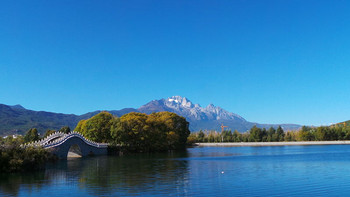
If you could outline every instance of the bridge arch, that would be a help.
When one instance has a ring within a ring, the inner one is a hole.
[[[82,152],[80,146],[78,144],[74,144],[72,145],[71,145],[69,149],[67,154],[67,158],[75,158],[84,156],[82,154]]]
[[[67,158],[69,151],[70,150],[72,146],[78,146],[80,150],[81,154],[79,154],[83,157],[90,155],[100,155],[107,154],[107,147],[100,148],[98,147],[93,146],[85,142],[86,141],[79,136],[72,136],[72,137],[65,139],[63,143],[59,143],[58,145],[51,148],[53,154],[55,154],[60,158]]]

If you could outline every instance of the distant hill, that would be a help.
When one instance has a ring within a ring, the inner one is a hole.
[[[277,127],[280,125],[278,124],[261,124],[247,121],[242,117],[237,114],[227,111],[215,105],[211,104],[206,107],[202,107],[198,104],[194,104],[187,98],[179,96],[174,96],[166,99],[154,100],[136,109],[132,108],[126,108],[119,110],[111,110],[110,113],[119,117],[127,113],[134,112],[138,112],[150,114],[154,112],[167,111],[173,112],[186,118],[190,123],[190,131],[207,130],[220,130],[220,125],[223,124],[228,127],[227,129],[235,130],[236,129],[241,132],[245,132],[255,125],[262,128]],[[97,114],[102,111],[91,112],[81,115],[67,114],[39,111],[35,111],[26,109],[20,105],[9,106],[9,105],[0,104],[0,135],[23,134],[30,128],[37,128],[41,134],[42,133],[49,129],[57,130],[64,126],[69,126],[72,130],[80,120],[89,118]],[[294,124],[280,124],[285,130],[293,130],[298,129],[302,126]]]
[[[42,133],[49,129],[59,129],[63,126],[69,126],[72,128],[74,128],[81,117],[72,114],[50,113],[52,112],[36,111],[28,110],[18,105],[14,106],[10,106],[2,104],[0,104],[0,135],[18,134],[22,134],[26,131],[31,128],[36,128]]]
[[[349,127],[350,125],[350,120],[346,121],[340,122],[338,123],[330,125],[332,126],[344,126]]]

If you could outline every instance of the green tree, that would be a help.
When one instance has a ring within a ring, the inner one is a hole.
[[[190,133],[190,134],[187,139],[187,144],[190,145],[194,144],[194,143],[198,142],[198,137],[197,133]]]
[[[26,134],[24,138],[25,142],[30,142],[39,140],[39,136],[38,132],[36,128],[31,128],[33,129],[29,129]]]
[[[59,131],[59,132],[66,133],[67,134],[71,132],[71,131],[70,127],[66,126],[62,127]]]
[[[147,115],[142,113],[137,113],[134,112],[121,116],[120,121],[120,123],[115,125],[111,131],[111,136],[113,137],[114,143],[120,145],[124,147],[129,147],[129,149],[140,149],[142,148],[147,149],[149,148],[145,146],[145,140],[147,140],[147,132],[143,132],[149,129],[149,126],[146,125]]]
[[[55,130],[47,130],[44,135],[43,137],[45,138],[46,137],[56,132]]]
[[[276,141],[276,130],[272,127],[271,126],[267,132],[268,136],[267,141],[272,142],[272,141]]]
[[[318,127],[316,130],[314,136],[315,134],[315,140],[320,141],[328,140],[326,134],[327,136],[327,133],[325,127]]]
[[[203,131],[201,129],[198,133],[198,141],[200,142],[204,142],[205,135]]]
[[[102,143],[111,142],[112,140],[111,133],[111,129],[114,121],[117,121],[118,118],[109,113],[104,111],[105,112],[101,112],[98,114],[89,119],[80,121],[75,129],[75,131],[82,133],[85,137],[93,141],[98,142],[104,142]]]
[[[286,132],[284,139],[284,141],[296,141],[296,136],[295,132],[291,131],[287,131],[289,132]]]
[[[298,141],[312,141],[314,138],[313,134],[311,132],[311,128],[306,126],[303,126],[301,130],[298,131],[297,138]]]
[[[330,127],[329,129],[334,131],[332,132],[334,132],[336,136],[336,140],[344,140],[345,138],[346,132],[346,128],[342,129],[343,128],[340,128]]]
[[[268,138],[267,140],[268,136],[268,134],[266,128],[262,128],[264,129],[261,129],[261,135],[260,133],[261,139],[262,142],[267,142]]]
[[[232,135],[232,141],[235,142],[242,142],[243,141],[242,134],[240,133],[236,130],[235,130]]]
[[[86,121],[88,120],[80,120],[77,125],[75,129],[74,130],[78,132],[83,132],[81,131],[86,130]]]
[[[170,149],[178,149],[185,148],[187,140],[187,136],[188,137],[190,133],[189,128],[189,122],[187,122],[185,118],[174,113],[168,112],[157,112],[159,113],[154,113],[149,115],[149,118],[153,116],[155,118],[160,122],[160,125],[164,124],[163,130],[162,131],[166,133],[167,137],[167,142],[169,150]]]
[[[276,131],[277,137],[276,136],[276,141],[283,141],[284,139],[284,134],[285,136],[284,131],[281,126],[279,126]]]
[[[221,132],[221,142],[228,142],[232,141],[232,134],[231,130],[223,130],[225,131]]]
[[[262,140],[263,135],[262,130],[255,125],[255,126],[250,129],[249,134],[249,141],[252,142],[261,142]]]

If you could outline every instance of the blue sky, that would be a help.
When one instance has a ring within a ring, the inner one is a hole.
[[[0,9],[0,104],[20,104],[29,109],[67,113],[82,114],[90,111],[106,109],[119,109],[127,107],[138,107],[154,99],[166,98],[175,95],[185,96],[195,103],[205,106],[211,103],[242,116],[247,120],[262,123],[293,123],[309,125],[323,125],[350,119],[350,1],[314,1],[310,0],[270,1],[250,0],[222,1],[131,1],[45,1],[1,1]]]

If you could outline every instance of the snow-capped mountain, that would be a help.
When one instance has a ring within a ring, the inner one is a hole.
[[[202,107],[198,104],[193,104],[190,100],[185,97],[177,96],[173,96],[166,99],[162,99],[156,102],[161,103],[165,106],[173,112],[174,112],[191,120],[231,120],[236,119],[240,120],[245,121],[242,117],[236,114],[227,111],[219,107],[212,104],[211,104],[204,108]],[[141,110],[148,107],[148,105],[152,105],[151,102],[147,104],[138,109]]]

